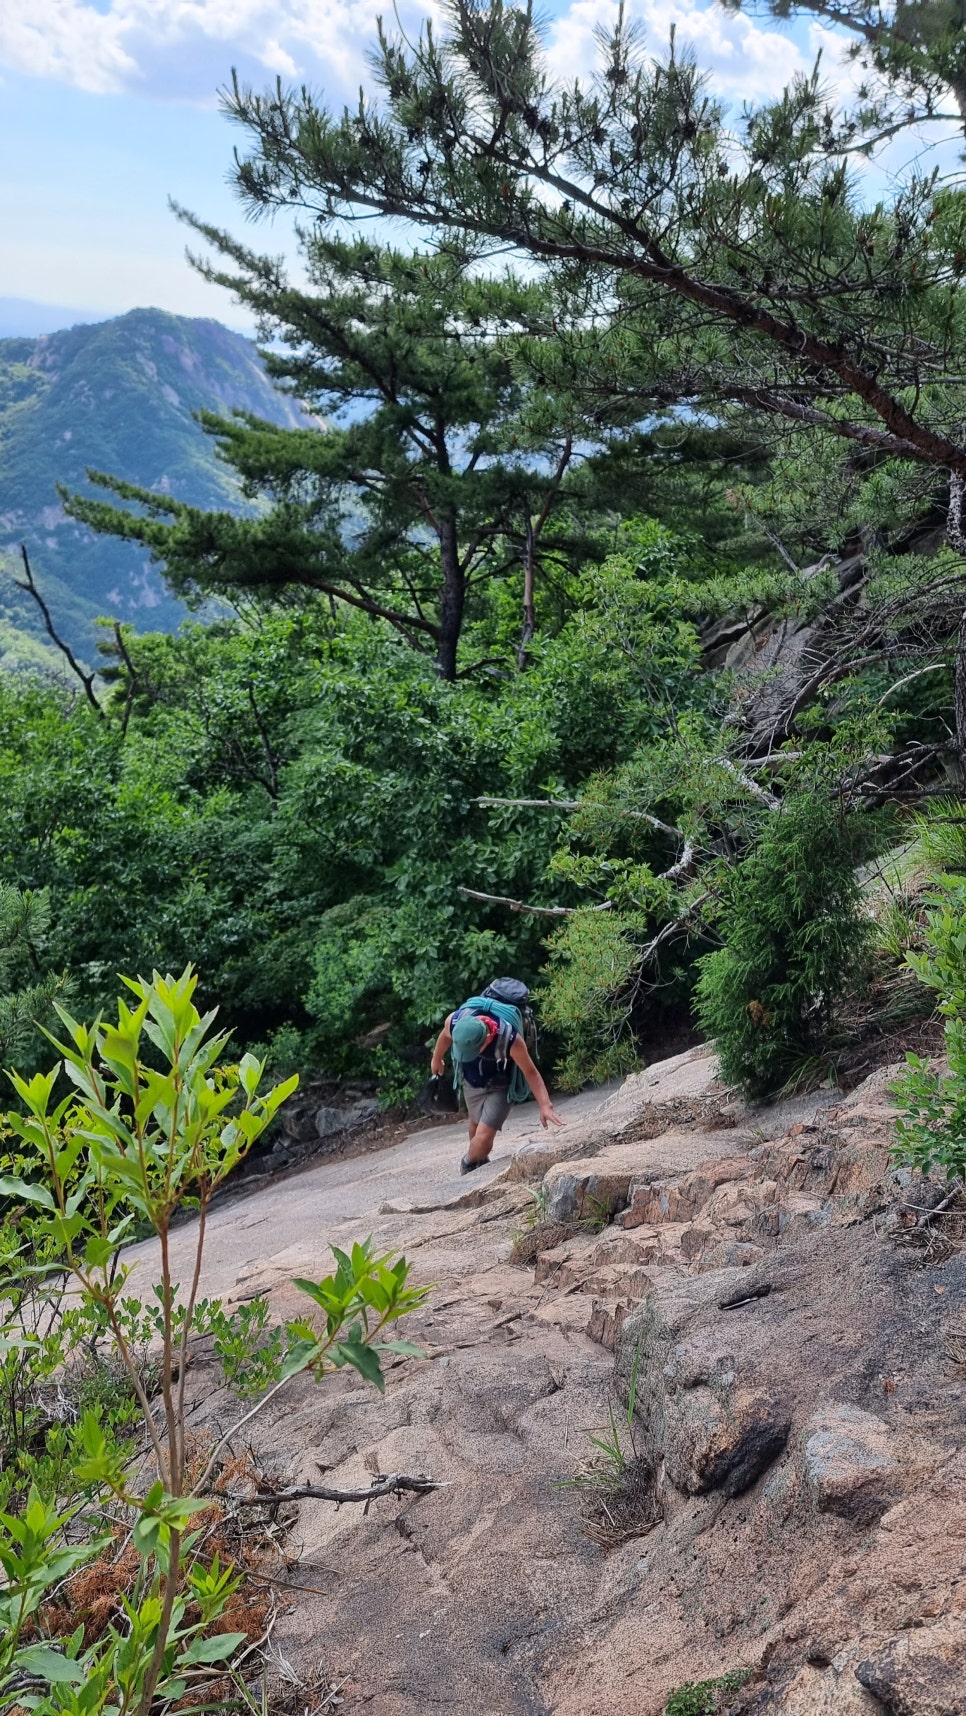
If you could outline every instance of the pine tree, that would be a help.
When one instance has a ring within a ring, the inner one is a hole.
[[[843,146],[868,152],[896,133],[911,127],[955,125],[966,133],[966,0],[722,0],[728,10],[762,11],[780,20],[800,15],[824,20],[851,38],[850,52],[865,74],[856,111],[847,118],[837,140]]]
[[[576,451],[575,418],[565,395],[521,381],[513,360],[513,343],[523,330],[535,341],[532,358],[556,315],[546,286],[503,276],[478,278],[473,247],[457,240],[432,253],[406,252],[365,239],[344,239],[322,224],[305,239],[306,287],[291,286],[277,262],[258,255],[215,228],[193,223],[231,268],[204,265],[206,275],[228,287],[257,318],[270,374],[326,422],[292,430],[247,418],[204,414],[202,422],[260,510],[253,516],[208,511],[94,473],[95,480],[138,510],[76,496],[66,499],[67,511],[100,531],[133,537],[149,546],[181,593],[308,588],[388,620],[415,646],[434,653],[442,676],[454,679],[467,604],[479,586],[494,577],[518,575],[523,589],[523,646],[534,628],[534,589],[556,507],[580,504],[580,490],[568,482]],[[594,429],[581,418],[584,437]]]
[[[585,349],[584,386],[587,396],[633,394],[640,415],[659,407],[719,410],[728,406],[836,435],[867,453],[920,463],[951,479],[951,527],[959,533],[966,462],[957,374],[965,342],[966,192],[913,169],[889,201],[863,207],[831,122],[818,74],[796,81],[778,100],[749,115],[737,136],[687,53],[650,59],[623,17],[601,45],[597,62],[584,82],[554,85],[543,70],[541,33],[529,9],[449,0],[445,42],[428,25],[414,47],[381,35],[379,69],[385,99],[335,116],[304,91],[261,96],[236,85],[229,109],[252,136],[253,150],[237,167],[237,187],[252,211],[315,205],[326,219],[369,211],[407,219],[438,235],[470,231],[494,253],[507,247],[538,262],[556,284],[583,278],[588,311],[573,335]]]
[[[50,903],[48,890],[20,890],[7,884],[0,884],[0,1055],[4,1064],[28,1062],[38,1044],[37,1019],[52,1018],[50,1002],[65,990],[66,980],[45,970],[42,952],[50,921]]]

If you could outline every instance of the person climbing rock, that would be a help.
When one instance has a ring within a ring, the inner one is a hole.
[[[525,1037],[532,1020],[527,1003],[528,989],[518,979],[496,979],[481,995],[472,997],[448,1016],[433,1049],[431,1067],[434,1077],[443,1075],[447,1050],[452,1052],[455,1084],[461,1085],[469,1120],[469,1147],[459,1166],[464,1175],[483,1165],[489,1158],[496,1135],[500,1131],[514,1102],[526,1101],[532,1095],[537,1102],[543,1127],[566,1124],[554,1109],[544,1081],[532,1057]]]

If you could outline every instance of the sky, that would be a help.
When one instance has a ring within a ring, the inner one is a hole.
[[[352,98],[368,76],[366,59],[385,0],[0,0],[0,322],[0,332],[43,331],[14,323],[38,319],[31,305],[55,306],[54,326],[151,304],[187,316],[212,316],[241,328],[246,318],[224,290],[205,283],[185,261],[186,232],[167,207],[169,196],[216,225],[243,230],[244,217],[227,184],[233,147],[243,136],[219,110],[218,94],[234,68],[255,86],[304,81],[336,103]],[[824,41],[827,64],[836,56],[836,44],[816,25],[785,26],[726,13],[711,0],[630,0],[626,10],[642,23],[657,51],[675,22],[679,40],[691,41],[720,95],[738,105],[776,94],[795,70],[809,66]],[[616,16],[616,0],[553,0],[542,9],[550,22],[550,62],[568,76],[591,61],[594,27]],[[256,242],[273,253],[288,249],[288,232],[261,225]],[[400,18],[411,29],[431,5],[402,0]]]

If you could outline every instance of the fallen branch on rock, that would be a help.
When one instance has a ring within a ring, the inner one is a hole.
[[[718,1302],[718,1309],[723,1311],[737,1308],[762,1299],[770,1295],[773,1289],[771,1283],[765,1282],[740,1291],[736,1294]]]
[[[397,1473],[375,1476],[369,1486],[345,1490],[312,1484],[292,1486],[281,1490],[256,1493],[249,1497],[233,1497],[238,1505],[262,1505],[276,1507],[286,1503],[306,1499],[331,1501],[337,1505],[344,1503],[367,1503],[382,1496],[407,1492],[421,1494],[449,1486],[445,1483],[422,1474],[414,1475]]]

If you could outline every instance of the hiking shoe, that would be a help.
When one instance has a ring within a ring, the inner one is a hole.
[[[479,1168],[488,1164],[489,1158],[478,1161],[471,1161],[468,1157],[464,1156],[460,1162],[460,1176],[468,1174]]]

